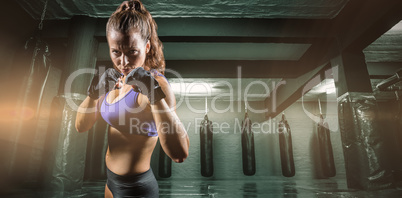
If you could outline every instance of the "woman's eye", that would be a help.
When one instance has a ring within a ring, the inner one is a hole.
[[[112,53],[115,54],[120,54],[120,52],[115,50],[113,50]]]
[[[139,52],[136,50],[130,50],[130,54],[137,54]]]

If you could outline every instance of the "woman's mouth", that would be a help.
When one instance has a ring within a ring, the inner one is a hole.
[[[130,70],[131,69],[122,69],[123,73],[128,73]]]

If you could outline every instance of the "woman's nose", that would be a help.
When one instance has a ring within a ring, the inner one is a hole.
[[[128,56],[124,55],[122,55],[121,60],[121,65],[124,66],[125,66],[129,63]]]

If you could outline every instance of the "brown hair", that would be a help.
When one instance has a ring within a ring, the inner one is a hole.
[[[110,17],[107,23],[106,32],[107,36],[111,30],[120,31],[126,33],[128,33],[131,28],[134,28],[139,31],[142,37],[145,41],[150,40],[150,49],[146,56],[145,65],[146,66],[152,69],[156,69],[163,74],[165,69],[165,61],[163,51],[163,46],[157,34],[157,25],[148,10],[143,5],[140,0],[130,0],[122,3]]]

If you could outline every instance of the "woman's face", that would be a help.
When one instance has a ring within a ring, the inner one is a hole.
[[[108,34],[107,38],[109,46],[109,51],[112,62],[116,66],[120,73],[123,73],[125,77],[129,72],[135,68],[139,67],[143,67],[145,62],[146,56],[150,48],[150,44],[149,41],[144,41],[141,37],[140,33],[132,28],[128,33],[123,33],[119,31],[111,30]]]

